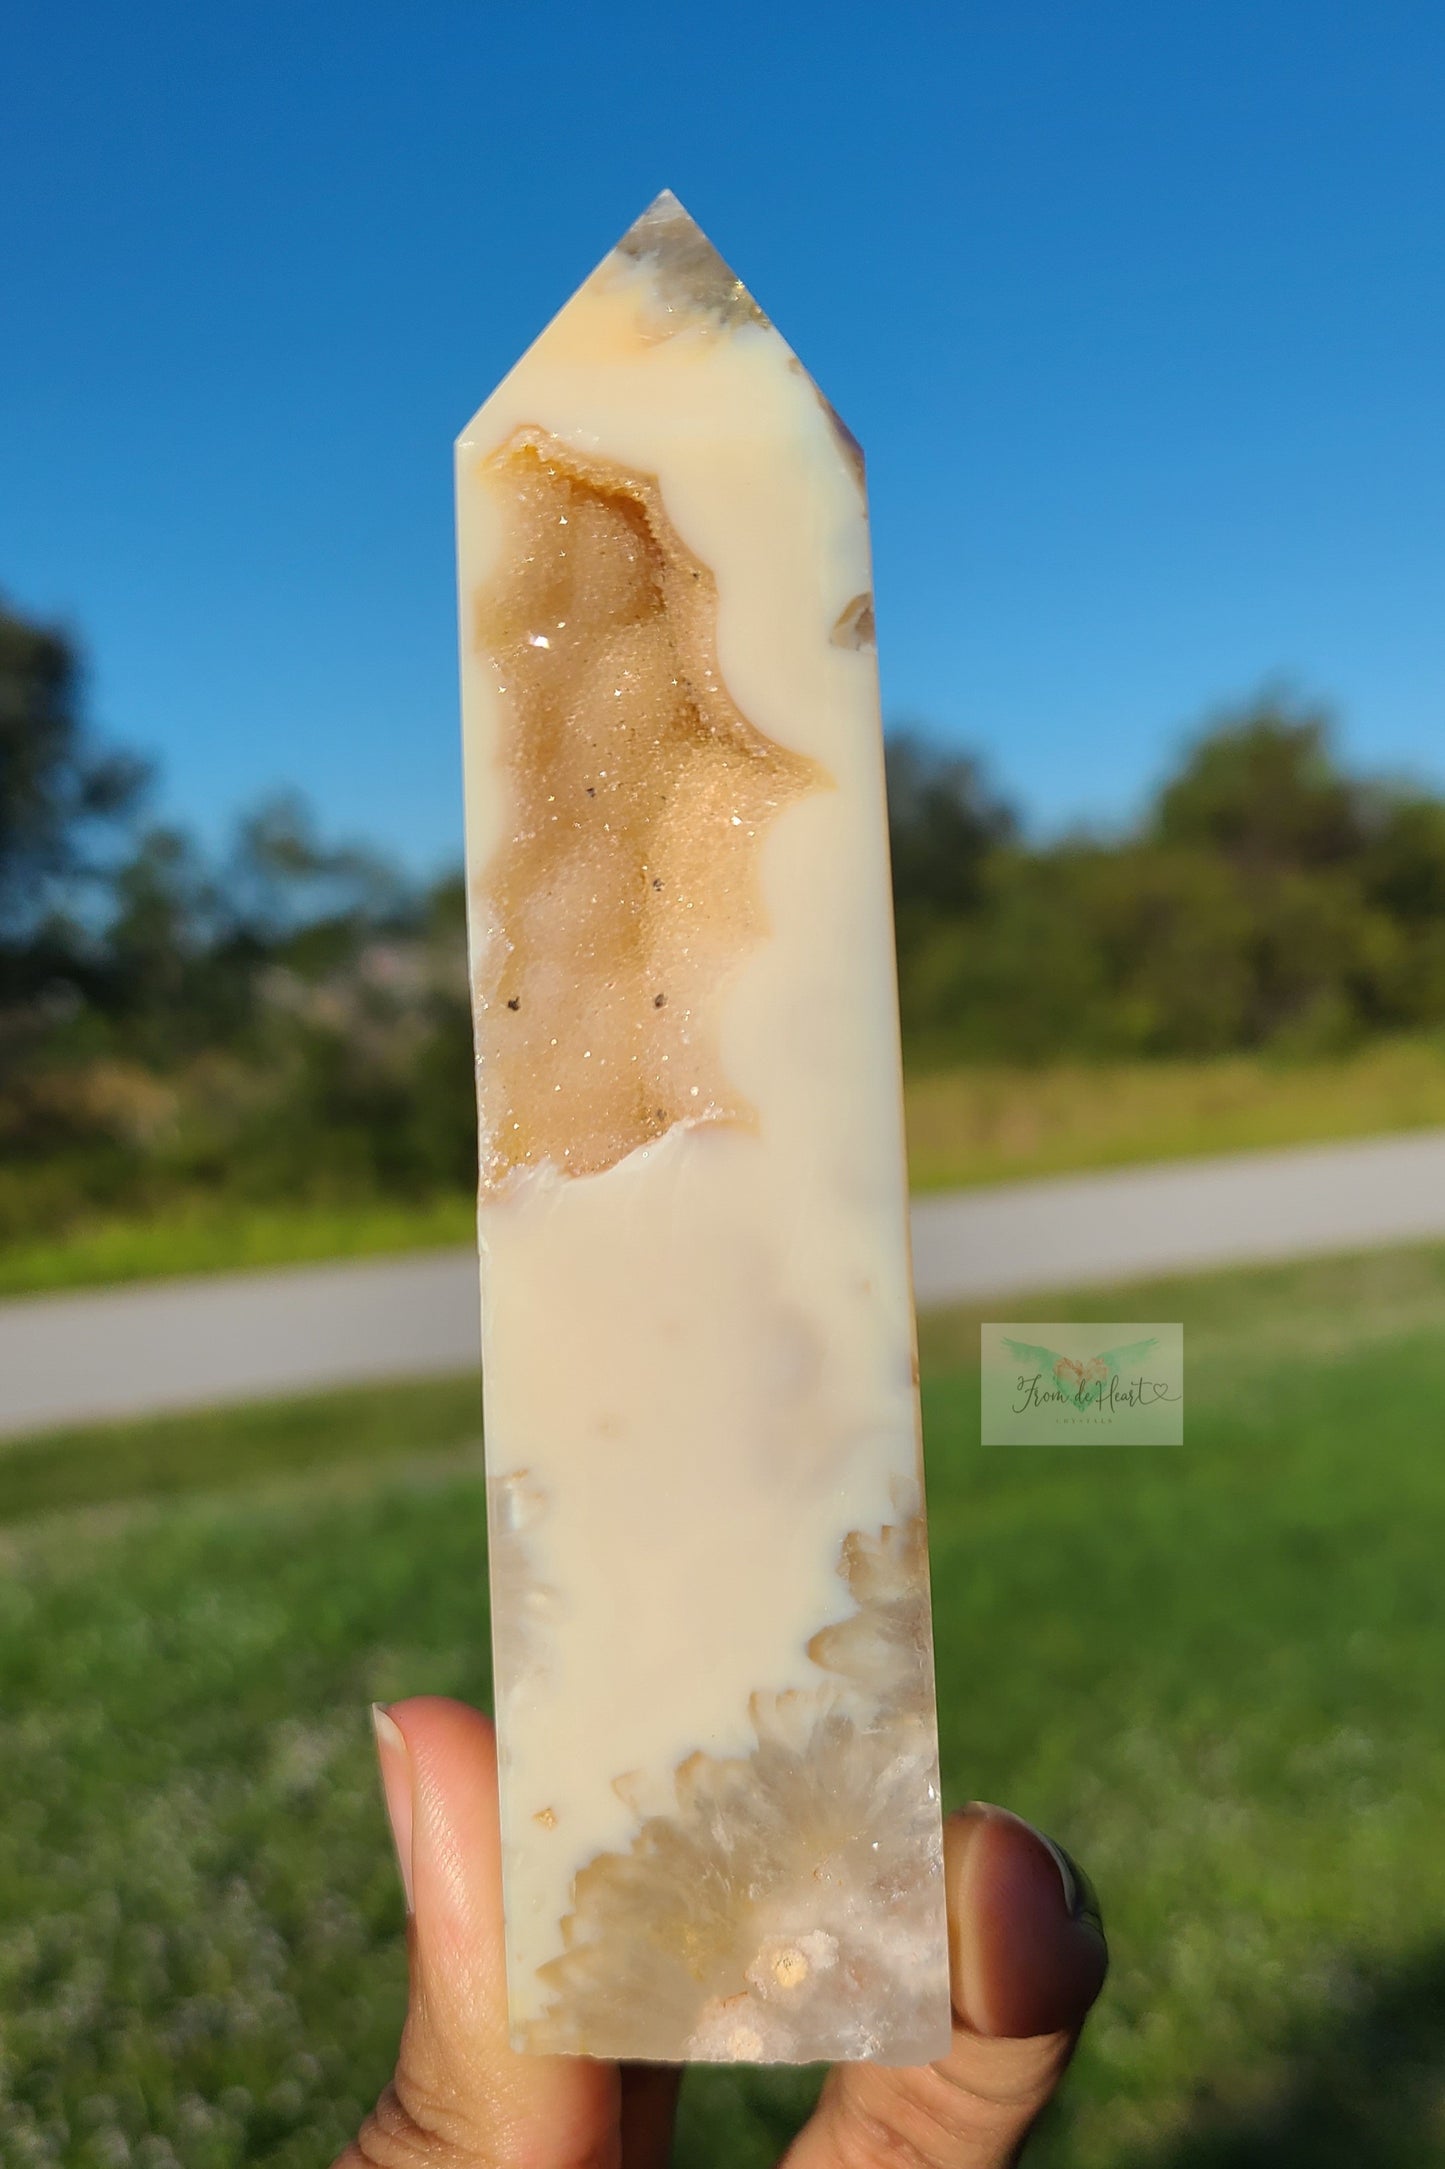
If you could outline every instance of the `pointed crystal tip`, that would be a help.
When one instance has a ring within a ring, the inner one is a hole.
[[[670,190],[662,190],[618,243],[618,253],[637,261],[646,261],[653,271],[661,300],[669,310],[711,314],[727,324],[754,323],[767,327],[768,319],[745,287]]]

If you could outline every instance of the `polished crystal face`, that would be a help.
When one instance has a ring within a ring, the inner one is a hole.
[[[887,2046],[896,2061],[925,2060],[937,2051],[937,1970],[913,1963],[930,1946],[937,1907],[930,1865],[938,1825],[926,1553],[921,1520],[916,1516],[873,1537],[850,1536],[840,1565],[857,1609],[816,1637],[811,1650],[827,1677],[815,1691],[753,1696],[750,1713],[756,1744],[749,1754],[725,1760],[696,1752],[676,1771],[671,1811],[646,1817],[627,1852],[601,1854],[580,1872],[565,1929],[567,1949],[542,1969],[549,2002],[525,2036],[535,2048],[657,2060],[805,2061],[826,2041],[831,2057],[869,2058]]]
[[[648,210],[487,402],[457,447],[471,941],[481,1135],[480,1251],[511,2032],[521,2049],[643,2059],[924,2061],[945,2050],[950,2027],[933,1694],[868,528],[861,453],[794,355],[673,197]]]

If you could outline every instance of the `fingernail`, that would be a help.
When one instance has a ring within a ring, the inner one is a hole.
[[[412,1859],[413,1801],[411,1759],[404,1736],[383,1704],[372,1704],[371,1712],[376,1741],[382,1787],[400,1872],[408,1917],[414,1912]]]
[[[979,2033],[997,2037],[1024,2037],[1077,2027],[1101,1988],[1108,1961],[1097,1899],[1087,1878],[1063,1849],[1021,1818],[981,1801],[950,1822],[952,1864],[956,1875],[950,1910],[954,1937],[955,1995],[961,2017]]]
[[[1088,1925],[1104,1940],[1104,1932],[1100,1902],[1091,1880],[1062,1846],[1032,1825],[1024,1825],[1050,1854],[1060,1875],[1066,1907],[1071,1919]]]

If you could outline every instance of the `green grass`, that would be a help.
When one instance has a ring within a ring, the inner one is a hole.
[[[1031,1071],[981,1067],[914,1076],[908,1086],[909,1168],[915,1189],[961,1186],[1117,1165],[1348,1138],[1445,1124],[1445,1043],[1404,1040],[1380,1043],[1328,1061],[1288,1063],[1249,1054],[1205,1060],[1060,1066]]]
[[[244,1206],[222,1199],[201,1200],[138,1218],[108,1218],[77,1225],[48,1238],[31,1238],[0,1245],[0,1295],[406,1251],[469,1242],[475,1233],[475,1201],[464,1195],[443,1195],[413,1204],[375,1201],[353,1204]]]
[[[359,1470],[371,1462],[450,1451],[477,1443],[480,1429],[480,1381],[471,1374],[459,1378],[356,1388],[319,1396],[51,1433],[0,1444],[0,1525],[74,1507],[198,1492],[217,1493],[251,1488],[267,1479],[344,1465]]]
[[[1115,1970],[1065,2094],[1029,2160],[1038,2169],[1411,2169],[1445,2158],[1445,1744],[1439,1720],[1445,1625],[1438,1587],[1445,1540],[1445,1253],[1435,1250],[1041,1301],[1025,1315],[1182,1318],[1189,1368],[1184,1449],[979,1449],[974,1316],[957,1312],[925,1322],[925,1386],[944,1762],[948,1795],[1000,1798],[1053,1831],[1087,1863],[1105,1898]],[[366,1703],[422,1689],[488,1695],[474,1386],[467,1382],[157,1423],[0,1451],[0,1752],[6,1777],[0,1848],[0,2157],[7,2166],[316,2169],[350,2130],[389,2067],[405,1991],[400,1907],[371,1772]],[[688,2078],[679,2157],[687,2169],[762,2169],[805,2107],[815,2076],[722,2070]]]
[[[1041,1069],[983,1067],[910,1075],[907,1086],[910,1173],[915,1189],[958,1187],[1147,1161],[1320,1141],[1445,1125],[1445,1043],[1405,1040],[1381,1043],[1331,1061],[1287,1064],[1255,1056]],[[242,1206],[222,1200],[201,1200],[141,1218],[83,1222],[53,1236],[0,1244],[0,1295],[183,1274],[403,1251],[472,1240],[475,1203],[460,1194],[408,1204]]]

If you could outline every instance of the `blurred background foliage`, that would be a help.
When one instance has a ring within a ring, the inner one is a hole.
[[[0,1243],[14,1243],[98,1216],[162,1213],[199,1197],[246,1209],[461,1198],[473,1186],[474,1140],[462,877],[410,881],[373,850],[327,841],[300,799],[279,796],[245,816],[218,850],[155,818],[147,764],[101,742],[86,717],[82,660],[68,635],[0,608]],[[1158,1064],[1256,1054],[1280,1065],[1349,1057],[1380,1039],[1427,1038],[1445,1026],[1445,801],[1409,784],[1350,774],[1337,756],[1328,713],[1275,696],[1215,718],[1185,750],[1135,824],[1115,835],[1033,840],[975,761],[911,727],[890,738],[888,774],[904,1039],[915,1073],[951,1067]]]
[[[1374,1035],[1438,1027],[1445,1018],[1445,801],[1409,785],[1347,774],[1336,756],[1329,713],[1270,696],[1216,718],[1188,748],[1131,831],[1106,839],[1073,835],[1043,847],[1027,842],[1011,809],[992,799],[974,763],[938,752],[920,733],[895,736],[888,757],[904,1031],[914,1048],[938,1055],[1040,1061],[1056,1056],[1205,1056],[1252,1048],[1309,1056],[1338,1052]]]
[[[224,849],[209,854],[185,831],[150,819],[145,765],[98,746],[84,718],[79,658],[64,636],[0,611],[0,1240],[58,1226],[81,1212],[148,1209],[196,1192],[248,1201],[413,1196],[471,1185],[475,1155],[461,876],[415,885],[367,849],[325,844],[301,800],[280,796],[242,818]]]

